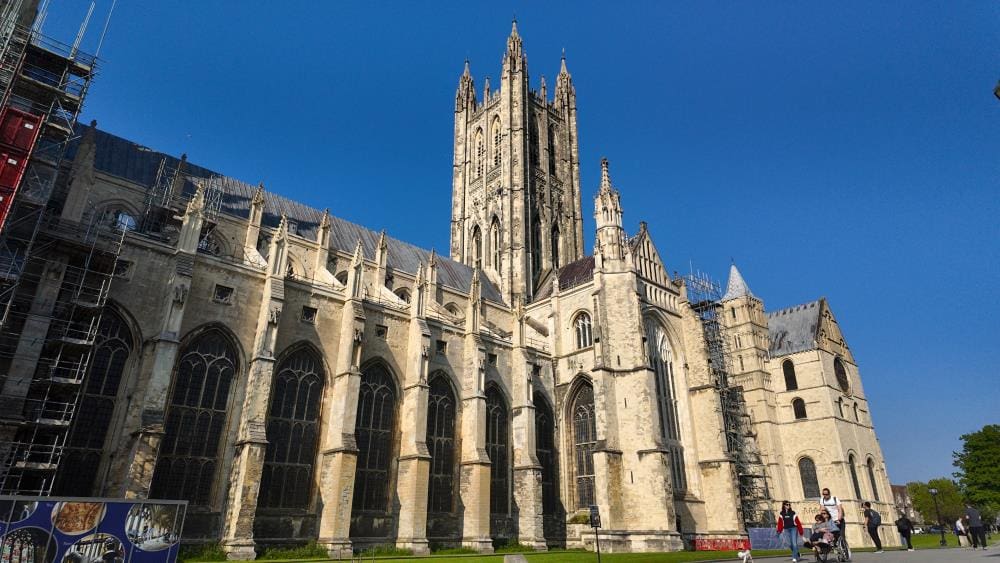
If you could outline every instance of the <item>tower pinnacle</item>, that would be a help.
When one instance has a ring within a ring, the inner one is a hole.
[[[735,263],[731,263],[729,277],[726,291],[722,299],[724,301],[746,296],[755,297],[737,267]]]

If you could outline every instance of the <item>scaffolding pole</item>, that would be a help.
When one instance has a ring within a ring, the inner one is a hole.
[[[757,445],[741,387],[732,383],[732,357],[725,325],[722,319],[722,286],[705,273],[693,271],[685,278],[688,301],[700,320],[708,352],[710,372],[719,395],[727,451],[734,461],[735,476],[739,489],[741,517],[746,528],[769,527],[775,522],[765,468]]]

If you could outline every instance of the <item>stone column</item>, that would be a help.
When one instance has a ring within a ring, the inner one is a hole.
[[[350,527],[358,449],[354,435],[361,374],[359,370],[365,324],[365,314],[361,298],[363,257],[359,240],[349,272],[342,317],[334,380],[323,416],[329,422],[323,437],[320,465],[320,514],[318,543],[326,549],[331,558],[352,557],[352,544],[350,540]]]
[[[24,402],[36,372],[38,363],[52,322],[52,315],[66,271],[66,258],[47,262],[42,265],[41,278],[31,302],[8,372],[0,391],[0,456],[5,459],[23,419]]]
[[[150,489],[159,448],[164,432],[164,418],[172,376],[179,348],[179,339],[192,278],[195,255],[203,221],[204,201],[204,187],[199,185],[194,197],[189,203],[184,217],[177,249],[172,261],[173,271],[168,282],[168,293],[164,307],[164,320],[160,333],[154,338],[149,382],[141,399],[140,428],[134,436],[134,441],[129,454],[128,469],[122,487],[122,495],[126,498],[146,498]]]
[[[397,494],[400,504],[396,547],[413,550],[415,554],[429,554],[429,543],[426,537],[429,471],[431,458],[426,443],[428,400],[428,385],[427,380],[430,349],[430,332],[425,319],[425,306],[428,292],[422,265],[418,267],[416,286],[410,303],[410,323],[406,362],[404,369],[403,396],[401,412],[401,424],[402,432],[397,482]]]
[[[523,303],[519,303],[514,312],[514,325],[512,360],[512,424],[514,463],[514,495],[518,525],[518,542],[538,550],[548,549],[544,537],[542,494],[541,486],[542,474],[536,451],[535,410],[533,399],[533,362],[527,351],[524,336],[526,320]]]
[[[266,433],[266,420],[270,402],[274,365],[274,345],[284,300],[284,276],[287,266],[287,219],[283,217],[270,246],[267,275],[263,294],[265,298],[258,315],[253,353],[249,368],[247,388],[254,391],[245,393],[234,454],[226,513],[224,521],[222,546],[229,559],[249,560],[256,557],[253,538],[253,528],[267,444]]]
[[[490,534],[490,472],[491,464],[486,449],[486,399],[484,390],[485,380],[486,351],[479,335],[482,305],[480,293],[478,270],[474,270],[466,316],[466,332],[464,342],[462,401],[463,405],[461,429],[462,433],[460,483],[460,493],[463,536],[461,545],[490,554],[493,550]]]

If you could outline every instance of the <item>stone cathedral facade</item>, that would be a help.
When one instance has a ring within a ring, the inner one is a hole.
[[[735,542],[747,534],[740,517],[737,475],[723,433],[719,391],[712,379],[702,326],[688,301],[684,280],[673,277],[644,222],[633,234],[626,231],[627,192],[617,191],[605,160],[596,192],[581,185],[579,161],[575,88],[564,57],[551,97],[544,80],[533,90],[516,24],[508,39],[497,89],[477,90],[467,62],[456,93],[450,256],[438,255],[277,195],[88,126],[72,148],[50,206],[64,221],[128,229],[82,399],[55,480],[55,494],[188,499],[185,539],[220,542],[232,558],[251,558],[259,545],[316,541],[337,556],[374,544],[391,544],[424,553],[434,546],[466,546],[488,552],[499,542],[516,541],[533,547],[590,545],[593,537],[581,518],[592,504],[600,507],[604,548],[617,551],[662,551]],[[769,312],[733,266],[722,306],[732,348],[735,383],[742,386],[773,499],[808,503],[826,486],[846,503],[852,543],[861,546],[860,501],[873,500],[887,523],[894,520],[889,483],[856,364],[826,300]],[[593,203],[597,239],[592,254],[583,246],[583,199]],[[60,287],[57,275],[38,290],[40,307]]]

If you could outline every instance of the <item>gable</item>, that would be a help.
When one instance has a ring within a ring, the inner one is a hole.
[[[662,286],[669,286],[670,278],[647,229],[644,221],[639,232],[630,242],[636,271],[640,277]]]

